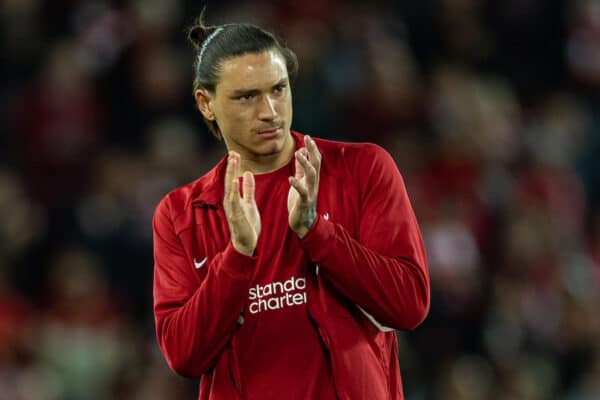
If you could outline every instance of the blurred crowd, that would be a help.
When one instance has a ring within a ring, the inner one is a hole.
[[[600,0],[471,0],[343,1],[339,0],[221,1],[123,0],[5,0],[0,3],[1,82],[0,89],[0,400],[193,399],[197,383],[171,373],[156,346],[152,315],[152,214],[159,199],[172,189],[202,175],[224,155],[225,147],[210,135],[194,105],[192,94],[193,53],[185,38],[185,29],[207,4],[207,23],[253,22],[276,32],[299,55],[300,73],[293,85],[295,130],[330,139],[377,142],[391,152],[402,173],[423,232],[430,262],[432,303],[429,317],[416,331],[398,334],[406,400],[591,400],[600,398],[600,229],[600,35]]]

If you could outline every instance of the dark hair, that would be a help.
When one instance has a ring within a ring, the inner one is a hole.
[[[298,61],[294,52],[282,44],[275,35],[255,25],[243,23],[229,24],[217,26],[206,26],[203,21],[204,10],[188,30],[188,38],[196,50],[194,65],[195,76],[193,84],[194,93],[199,89],[204,89],[213,93],[219,80],[220,66],[223,61],[249,53],[261,53],[265,51],[274,50],[278,51],[285,60],[289,79],[293,82],[298,70]],[[205,122],[210,130],[217,138],[221,140],[221,133],[216,121],[211,121],[204,118]]]

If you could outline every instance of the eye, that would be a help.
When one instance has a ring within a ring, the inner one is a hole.
[[[273,90],[276,93],[281,93],[285,90],[286,86],[285,84],[278,84],[280,85],[276,85]]]
[[[238,97],[237,96],[237,100],[244,101],[252,100],[253,96],[252,94],[245,94]]]

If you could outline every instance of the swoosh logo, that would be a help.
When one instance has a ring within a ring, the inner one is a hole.
[[[199,269],[203,267],[207,261],[207,257],[206,257],[203,259],[199,262],[198,263],[194,257],[194,259],[193,261],[196,269]]]

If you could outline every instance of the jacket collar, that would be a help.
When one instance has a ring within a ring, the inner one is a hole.
[[[218,206],[222,203],[224,195],[224,179],[227,157],[227,153],[211,170],[193,184],[191,190],[192,206]],[[304,142],[303,135],[295,131],[291,131],[291,135],[295,142],[295,146],[296,150],[302,147]]]

